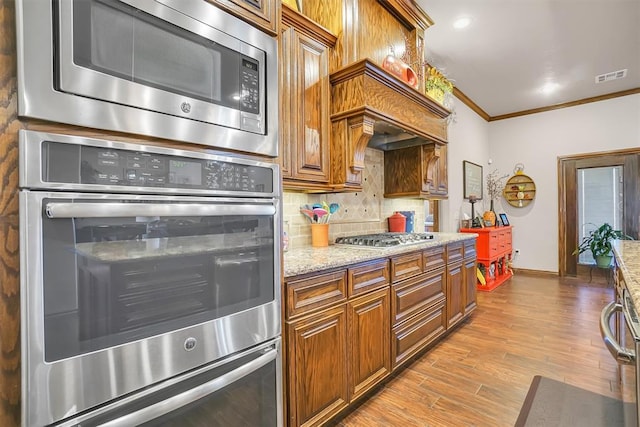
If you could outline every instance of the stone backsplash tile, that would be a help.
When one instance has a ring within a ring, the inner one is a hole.
[[[311,234],[309,222],[300,211],[300,206],[307,204],[311,205],[324,201],[329,204],[336,203],[340,204],[340,209],[330,217],[329,237],[331,243],[338,237],[359,234],[367,234],[388,231],[387,218],[397,211],[415,211],[415,232],[424,232],[425,208],[425,201],[418,199],[387,199],[383,198],[384,188],[384,152],[368,148],[365,152],[365,168],[363,172],[363,190],[359,192],[319,194],[310,194],[285,191],[283,195],[283,212],[284,230],[289,236],[289,248],[311,246]]]

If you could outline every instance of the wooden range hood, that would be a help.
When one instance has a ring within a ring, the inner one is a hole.
[[[447,143],[447,118],[451,112],[430,98],[413,89],[403,82],[391,75],[369,59],[362,59],[338,70],[330,75],[331,91],[331,116],[332,132],[331,139],[333,184],[337,190],[361,189],[365,152],[371,138],[386,129],[395,128],[410,134],[425,143],[431,142],[441,145]]]

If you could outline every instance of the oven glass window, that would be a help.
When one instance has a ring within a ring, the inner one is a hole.
[[[52,361],[121,344],[209,321],[274,301],[274,218],[268,215],[234,215],[190,217],[50,218],[43,214],[43,268],[45,325],[45,360]]]
[[[234,426],[271,427],[277,425],[278,412],[277,397],[277,362],[274,360],[216,391],[176,410],[160,415],[156,419],[140,424],[146,427],[156,426],[169,427],[200,426],[205,427],[223,427]],[[261,353],[246,356],[201,374],[160,391],[125,405],[115,410],[82,423],[83,426],[97,426],[148,407],[212,381],[221,381],[224,375],[256,359]]]
[[[257,75],[258,63],[236,51],[115,0],[74,1],[73,30],[73,61],[78,66],[150,87],[238,110],[258,113],[258,103],[241,103],[242,91],[241,75]]]

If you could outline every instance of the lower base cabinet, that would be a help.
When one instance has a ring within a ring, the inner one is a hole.
[[[466,301],[464,300],[465,288],[463,264],[461,263],[456,263],[448,267],[447,296],[446,300],[447,304],[447,328],[451,327],[463,320]]]
[[[422,351],[450,328],[464,320],[476,306],[475,267],[475,240],[469,240],[386,258],[370,261],[340,269],[327,270],[285,279],[285,359],[285,385],[288,426],[319,426],[325,424]]]
[[[349,383],[350,387],[349,400],[353,401],[369,390],[392,372],[389,351],[390,330],[389,315],[389,287],[358,298],[348,303],[348,337],[350,361],[349,372]]]
[[[287,378],[288,386],[289,426],[305,426],[320,425],[348,405],[349,393],[347,365],[343,362],[347,359],[347,306],[344,304],[304,319],[287,324],[288,350],[288,367]]]
[[[465,316],[467,315],[475,309],[477,305],[477,275],[476,271],[477,267],[477,263],[475,257],[473,259],[465,260],[463,267],[463,274],[465,290],[465,306],[464,310]]]
[[[389,291],[388,287],[363,295],[337,307],[325,310],[315,315],[287,324],[289,374],[289,421],[292,426],[311,426],[320,425],[338,413],[350,403],[365,393],[391,373],[391,366],[389,348],[390,330],[389,315]]]

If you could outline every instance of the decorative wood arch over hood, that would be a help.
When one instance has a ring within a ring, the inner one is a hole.
[[[332,73],[330,77],[331,88],[332,156],[332,177],[336,189],[360,189],[365,150],[372,139],[377,141],[372,147],[386,150],[426,143],[447,144],[447,118],[451,112],[430,98],[415,90],[391,75],[369,59],[363,59]]]

